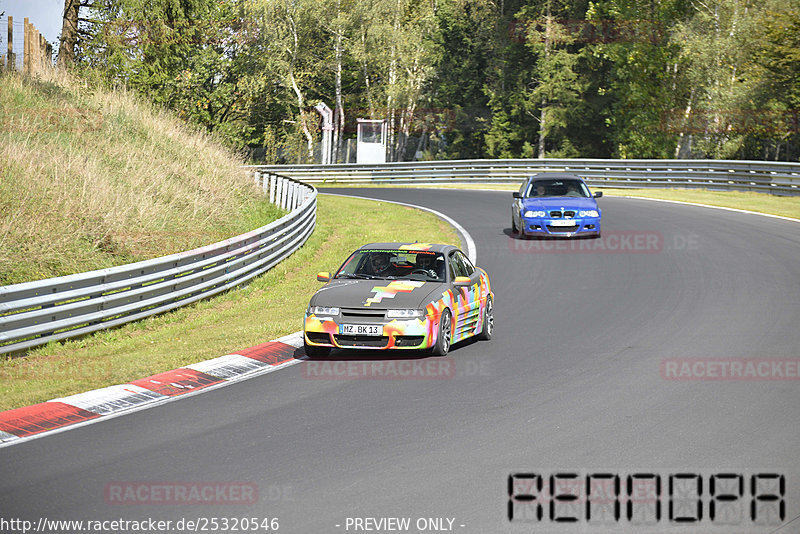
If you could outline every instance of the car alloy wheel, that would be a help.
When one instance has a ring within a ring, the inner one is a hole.
[[[445,309],[442,313],[440,317],[437,339],[436,343],[432,351],[434,355],[441,356],[445,356],[448,352],[451,344],[452,324],[451,315],[449,309]]]
[[[490,340],[493,336],[494,323],[493,312],[493,303],[491,297],[487,297],[486,305],[484,311],[482,330],[478,337],[481,340]]]

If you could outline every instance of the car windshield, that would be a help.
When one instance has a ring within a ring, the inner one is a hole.
[[[526,190],[525,197],[576,197],[587,198],[591,196],[586,186],[581,180],[573,179],[547,179],[545,180],[536,180],[531,182]]]
[[[333,278],[378,279],[406,279],[411,280],[445,282],[445,261],[443,253],[426,251],[380,249],[357,250],[344,264]]]

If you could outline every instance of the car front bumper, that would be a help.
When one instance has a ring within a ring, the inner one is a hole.
[[[533,218],[528,218],[522,217],[522,226],[523,234],[532,236],[536,235],[560,237],[589,236],[596,235],[600,235],[600,217],[590,217],[569,219],[574,224],[567,226],[559,226],[559,224],[567,219]]]
[[[329,347],[348,349],[403,349],[416,350],[432,348],[435,344],[438,328],[438,323],[435,317],[428,315],[421,319],[397,319],[377,321],[361,321],[355,322],[365,325],[380,325],[381,335],[356,335],[340,333],[340,324],[345,323],[338,317],[319,317],[313,314],[306,313],[304,320],[304,337],[307,344],[312,346]],[[355,321],[346,321],[348,325]]]

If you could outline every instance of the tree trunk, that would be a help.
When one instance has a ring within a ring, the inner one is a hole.
[[[332,163],[338,163],[343,141],[345,120],[342,95],[342,82],[343,30],[340,26],[337,30],[335,52],[336,59],[335,102],[334,118],[333,147]],[[340,0],[337,0],[337,16],[340,9]]]
[[[289,72],[290,83],[297,97],[299,112],[299,116],[303,133],[306,139],[309,160],[313,160],[313,137],[308,127],[307,120],[307,115],[305,109],[305,103],[303,94],[295,78],[294,71],[299,51],[299,38],[295,21],[291,13],[287,13],[287,17],[291,30],[293,41],[292,58],[290,63]]]
[[[307,143],[308,156],[310,160],[313,159],[314,154],[313,149],[313,137],[308,127],[308,123],[307,114],[305,110],[305,106],[304,97],[297,83],[293,72],[290,72],[290,80],[292,87],[295,92],[298,101],[299,113],[302,130],[306,139]]]
[[[692,107],[695,91],[696,90],[692,89],[684,113],[678,140],[675,150],[675,159],[685,159],[689,157],[688,153],[690,152],[691,146],[691,135],[685,136],[687,128],[692,111]]]
[[[80,4],[80,0],[65,0],[65,4],[64,11],[57,64],[61,68],[67,68],[72,66],[75,61],[75,49],[78,37],[78,23]]]
[[[543,95],[541,104],[540,123],[538,149],[538,158],[543,160],[546,156],[545,150],[547,119],[547,99]],[[545,39],[545,48],[544,57],[546,62],[549,57],[552,37],[551,34],[552,30],[551,26],[552,22],[551,17],[550,3],[548,0],[546,16]]]

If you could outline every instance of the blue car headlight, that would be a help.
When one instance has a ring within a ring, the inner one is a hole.
[[[592,217],[596,218],[600,216],[597,210],[581,210],[578,215],[582,218],[585,217]]]
[[[546,213],[543,211],[536,211],[528,210],[523,213],[523,217],[530,218],[538,218],[545,217]]]

